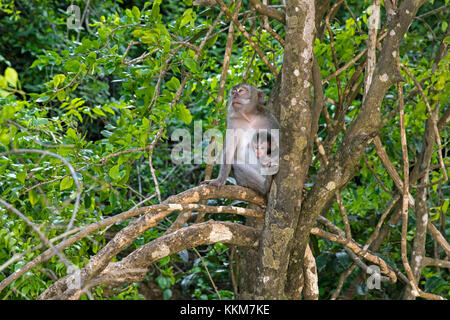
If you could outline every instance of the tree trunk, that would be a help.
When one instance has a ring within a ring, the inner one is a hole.
[[[362,107],[357,119],[351,125],[345,134],[342,142],[335,154],[326,167],[322,167],[317,176],[315,183],[304,202],[300,212],[300,216],[295,229],[294,240],[290,256],[287,283],[287,296],[298,299],[299,275],[302,271],[304,254],[310,230],[313,226],[320,211],[327,202],[350,178],[354,169],[371,140],[376,136],[382,124],[380,112],[380,107],[386,91],[395,83],[402,80],[395,64],[391,60],[398,55],[399,45],[419,8],[425,1],[420,1],[403,1],[396,16],[392,20],[389,26],[388,36],[384,42],[379,61],[376,65],[371,84],[366,94],[363,98]]]
[[[312,110],[311,95],[311,71],[313,56],[313,48],[315,33],[315,6],[313,0],[287,1],[286,2],[286,40],[282,71],[281,88],[278,97],[274,102],[276,110],[280,110],[280,170],[277,175],[272,186],[265,218],[263,232],[260,240],[256,271],[255,292],[254,299],[285,299],[284,289],[289,258],[290,246],[301,206],[303,183],[308,170],[311,159],[313,138],[311,139]]]

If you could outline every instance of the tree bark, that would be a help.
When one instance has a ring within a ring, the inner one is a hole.
[[[291,252],[287,274],[287,297],[298,298],[299,275],[302,271],[304,254],[309,234],[321,209],[340,187],[344,185],[351,176],[353,169],[357,164],[369,143],[377,134],[382,124],[380,112],[381,103],[386,92],[392,85],[401,79],[398,71],[392,61],[399,53],[399,45],[410,25],[418,9],[426,1],[403,1],[396,15],[392,20],[389,26],[388,35],[384,41],[379,61],[376,66],[371,83],[366,95],[363,97],[362,108],[357,119],[351,125],[344,136],[343,141],[328,165],[319,171],[314,185],[305,200],[301,209],[294,236],[294,242],[291,248]]]
[[[311,72],[315,31],[315,8],[313,0],[286,1],[286,42],[283,63],[280,94],[275,102],[275,110],[280,110],[280,169],[271,190],[258,254],[258,264],[254,298],[261,299],[285,299],[284,290],[286,279],[286,273],[289,260],[289,249],[301,204],[303,183],[311,160],[313,138],[311,139],[312,112],[311,93]]]

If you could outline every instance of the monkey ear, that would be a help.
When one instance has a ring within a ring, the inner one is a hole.
[[[260,104],[264,104],[265,102],[265,92],[259,89],[257,89],[258,103]]]

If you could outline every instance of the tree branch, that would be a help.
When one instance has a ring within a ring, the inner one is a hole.
[[[253,246],[257,244],[260,231],[249,227],[237,224],[225,222],[211,221],[194,225],[163,236],[148,243],[137,249],[119,262],[110,263],[105,267],[101,273],[93,277],[87,281],[80,281],[76,278],[82,274],[74,274],[67,276],[56,283],[39,296],[39,299],[79,299],[84,292],[86,287],[91,287],[92,283],[96,285],[111,283],[115,284],[140,281],[144,278],[149,266],[156,261],[179,251],[201,245],[219,242],[233,244],[243,246]],[[77,283],[81,284],[77,286],[69,286],[70,283]]]
[[[276,68],[270,63],[270,62],[263,52],[259,47],[252,39],[250,35],[245,29],[239,22],[237,18],[233,17],[232,13],[230,11],[223,2],[222,0],[216,0],[216,1],[228,17],[237,27],[260,57],[262,60],[268,67],[272,73],[276,78],[277,74]]]
[[[103,249],[114,246],[112,239],[97,255],[102,254],[102,259],[109,261],[116,254],[129,243],[139,236],[139,227],[144,231],[154,226],[165,217],[175,210],[206,210],[212,213],[225,213],[228,209],[237,214],[249,213],[253,217],[262,217],[263,213],[250,209],[246,209],[234,207],[222,207],[222,209],[214,209],[214,207],[192,204],[203,199],[220,198],[227,198],[235,200],[249,201],[260,205],[264,204],[264,199],[256,192],[247,188],[235,186],[223,186],[219,189],[207,186],[199,186],[168,198],[161,204],[133,209],[77,229],[71,230],[72,232],[77,231],[75,235],[63,241],[55,246],[56,250],[61,250],[76,242],[90,234],[100,229],[135,216],[144,215],[117,234],[115,238],[120,236],[121,232],[126,234],[125,239],[116,249],[109,252],[109,255],[103,252]],[[42,263],[49,260],[55,254],[53,250],[48,249],[30,262],[9,276],[0,283],[0,291],[24,274],[33,268]],[[133,239],[126,241],[127,236]]]
[[[273,8],[263,4],[258,0],[250,0],[250,2],[255,9],[261,14],[271,18],[273,18],[284,24],[286,24],[286,19],[284,13]]]
[[[336,191],[347,182],[370,141],[376,136],[382,124],[380,112],[382,101],[387,90],[395,83],[401,79],[399,72],[392,63],[393,56],[399,55],[399,45],[418,10],[425,0],[418,1],[403,1],[398,13],[389,25],[388,35],[385,41],[367,94],[363,98],[362,107],[357,119],[353,122],[345,134],[341,144],[327,167],[317,175],[314,185],[303,202],[296,228],[290,257],[288,275],[292,275],[287,282],[293,288],[297,287],[298,279],[298,271],[301,267],[309,233],[314,224],[317,217],[323,207]]]

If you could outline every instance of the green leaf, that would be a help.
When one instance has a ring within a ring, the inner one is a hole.
[[[147,131],[147,130],[150,126],[150,120],[149,122],[148,118],[143,118],[142,120],[142,124],[143,128],[141,128],[145,131]]]
[[[103,105],[103,110],[105,110],[107,112],[111,113],[112,115],[116,115],[115,114],[114,110],[109,107],[110,106],[105,105],[104,107]]]
[[[12,119],[14,116],[17,110],[16,109],[13,105],[7,105],[2,108],[4,109],[0,109],[1,110],[1,114],[2,118],[8,119]],[[9,130],[5,130],[8,131],[9,133]]]
[[[74,59],[69,59],[65,64],[63,68],[64,68],[65,71],[70,72],[78,72],[80,68],[80,63],[78,60]]]
[[[58,91],[57,96],[58,100],[61,102],[63,102],[65,100],[66,94],[65,90],[60,90],[62,91]]]
[[[175,112],[175,116],[180,120],[187,124],[191,123],[192,119],[192,117],[191,113],[189,109],[187,109],[185,105],[181,103],[176,106]]]
[[[441,209],[444,215],[448,213],[447,212],[450,202],[450,200],[445,200],[443,206],[442,204],[442,208]]]
[[[139,8],[138,8],[135,6],[133,6],[132,11],[133,16],[138,20],[140,19],[140,15],[141,15]]]
[[[88,64],[92,64],[97,59],[97,55],[96,52],[92,52],[86,57],[86,61]]]
[[[119,165],[115,165],[117,166],[114,166],[110,169],[108,173],[110,177],[114,180],[116,180],[120,179],[120,174]]]
[[[118,181],[118,183],[119,185],[123,185],[128,182],[130,175],[130,171],[131,171],[129,166],[126,166],[125,170],[120,172],[120,181]]]
[[[5,77],[0,75],[0,88],[7,88],[7,82],[5,78]]]
[[[44,95],[42,96],[37,99],[36,98],[36,102],[40,103],[41,102],[45,102],[49,100],[50,98],[50,96],[46,95]]]
[[[211,82],[210,85],[211,89],[214,90],[217,86],[218,82],[217,78],[214,77]]]
[[[169,289],[167,289],[163,291],[163,299],[165,300],[169,300],[172,296],[172,291]]]
[[[157,21],[161,20],[160,19],[160,16],[159,11],[160,13],[160,8],[161,0],[155,0],[152,7],[151,14],[152,20]]]
[[[45,63],[46,62],[40,59],[36,59],[36,61],[35,59],[30,67],[30,69],[35,68],[37,66]]]
[[[73,181],[72,177],[68,176],[67,175],[60,183],[60,191],[62,191],[71,188],[73,185]]]
[[[34,207],[34,206],[39,200],[39,196],[33,188],[29,193],[29,200],[32,206]]]
[[[105,28],[99,28],[98,31],[99,38],[103,41],[106,41],[108,37],[108,34]]]
[[[197,64],[194,59],[190,58],[185,58],[187,59],[184,59],[183,63],[188,69],[190,71],[194,73],[198,71],[197,66]]]
[[[133,18],[133,15],[131,10],[130,9],[126,9],[125,12],[126,16],[130,18]]]
[[[72,139],[76,141],[78,141],[79,140],[75,130],[73,128],[69,128],[66,133],[67,136]]]
[[[70,110],[66,115],[70,115],[73,114],[78,118],[81,123],[83,122],[83,119],[81,115],[78,111],[74,110]]]
[[[87,194],[85,194],[84,199],[84,207],[87,209],[89,209],[91,206],[93,202],[91,196]]]
[[[22,171],[21,171],[16,174],[16,178],[23,184],[24,183],[27,176],[27,171],[26,169]]]
[[[100,116],[106,116],[106,115],[101,109],[96,107],[97,108],[93,108],[92,111],[96,114]]]
[[[18,76],[17,72],[13,68],[9,67],[5,69],[5,77],[6,81],[10,84],[15,88],[17,87]]]
[[[60,147],[59,149],[58,147],[58,154],[64,157],[72,154],[73,153],[73,149],[71,148],[64,147]]]
[[[429,212],[430,210],[430,221],[437,221],[439,219],[440,215],[440,211],[441,207],[430,207]]]
[[[112,62],[108,62],[104,65],[105,73],[108,75],[112,74],[115,71],[116,67],[114,63]]]
[[[5,90],[1,90],[0,88],[0,97],[8,97],[6,96],[13,94],[10,92]]]
[[[192,12],[193,12],[192,8],[188,8],[183,14],[183,16],[180,23],[180,28],[187,24],[188,23],[193,22],[194,20],[192,16]]]
[[[9,131],[8,129],[2,130],[0,128],[0,144],[5,145],[3,146],[8,146],[8,145],[10,141],[10,136]]]
[[[66,77],[64,74],[58,74],[53,77],[53,83],[55,88],[56,88],[61,84],[63,83]]]
[[[169,88],[171,90],[175,91],[180,87],[180,83],[178,79],[176,77],[172,77],[166,84],[167,88]]]
[[[162,290],[164,290],[170,288],[171,284],[171,279],[167,277],[161,276],[160,274],[155,280],[156,282]]]

